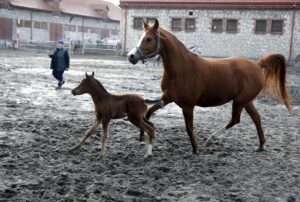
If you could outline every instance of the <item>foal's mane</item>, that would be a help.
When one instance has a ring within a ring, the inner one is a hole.
[[[104,87],[101,82],[93,77],[90,77],[91,81],[95,81],[94,82],[97,86],[98,88],[99,86],[100,90],[106,92],[104,93],[108,93],[108,92]]]

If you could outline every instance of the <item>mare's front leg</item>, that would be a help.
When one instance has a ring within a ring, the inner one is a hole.
[[[90,137],[96,129],[99,124],[100,124],[101,120],[96,117],[93,123],[91,128],[87,131],[84,138],[75,146],[70,149],[72,151],[79,148],[86,140],[86,139]]]
[[[102,119],[102,123],[103,133],[101,137],[101,154],[103,158],[105,155],[105,149],[106,145],[107,133],[108,125],[110,121],[110,118],[108,117],[103,117]]]
[[[185,121],[186,126],[186,130],[190,139],[193,150],[193,154],[198,154],[197,145],[193,132],[193,111],[194,107],[184,107],[186,108],[182,108],[183,113]]]
[[[163,95],[160,101],[152,106],[148,109],[145,117],[148,121],[149,120],[152,114],[159,109],[163,108],[163,107],[172,102]],[[141,129],[140,134],[139,140],[142,144],[144,141],[144,131],[142,130]]]

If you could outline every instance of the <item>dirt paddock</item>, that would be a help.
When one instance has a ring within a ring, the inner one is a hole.
[[[77,151],[69,152],[70,148],[80,140],[93,121],[94,116],[92,100],[89,95],[73,96],[70,91],[80,82],[86,72],[95,72],[95,77],[100,80],[108,91],[116,94],[137,93],[145,98],[152,99],[161,96],[160,83],[162,68],[151,64],[134,66],[128,63],[125,58],[104,56],[81,56],[71,57],[71,68],[65,74],[66,83],[61,90],[55,90],[56,82],[52,76],[49,67],[50,60],[44,52],[12,51],[0,50],[0,201],[158,201],[201,201],[290,202],[300,201],[300,75],[296,67],[289,70],[288,79],[289,91],[294,102],[294,114],[289,114],[282,104],[276,100],[259,96],[255,103],[260,113],[267,142],[265,152],[258,153],[254,151],[258,145],[258,139],[255,127],[248,115],[243,112],[240,124],[225,132],[212,147],[204,148],[203,144],[208,136],[229,121],[231,113],[231,103],[213,108],[196,108],[194,112],[194,130],[199,148],[199,156],[192,155],[192,149],[185,128],[184,121],[180,108],[173,103],[156,112],[151,119],[155,126],[156,141],[153,150],[153,156],[145,159],[146,146],[138,143],[139,131],[125,119],[115,120],[110,123],[108,136],[106,157],[102,158],[99,151],[101,128]]]

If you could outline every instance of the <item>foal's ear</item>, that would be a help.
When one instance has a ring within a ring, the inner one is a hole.
[[[94,70],[91,75],[91,77],[94,77]]]
[[[156,18],[153,26],[153,30],[156,31],[158,29],[159,25],[159,23],[157,19]]]
[[[144,20],[143,18],[142,21],[144,30],[148,29],[149,26],[148,25]]]
[[[87,73],[85,73],[86,78],[88,78],[89,77]]]

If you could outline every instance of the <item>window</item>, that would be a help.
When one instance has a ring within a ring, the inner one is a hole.
[[[99,33],[99,28],[90,28],[90,33]]]
[[[255,32],[258,33],[266,33],[267,31],[267,20],[256,20],[255,28]]]
[[[147,23],[150,24],[148,23],[153,24],[155,23],[155,18],[147,18]]]
[[[64,30],[66,31],[70,31],[75,32],[76,30],[76,29],[75,25],[64,25]]]
[[[186,19],[185,24],[185,29],[188,31],[195,31],[195,19]]]
[[[271,33],[283,33],[283,20],[272,20],[271,29]]]
[[[135,17],[133,21],[133,28],[136,29],[142,29],[143,27],[143,23],[142,22],[143,18],[139,17]]]
[[[32,26],[31,21],[27,20],[20,20],[20,23],[17,25],[20,27],[26,27],[30,28]]]
[[[39,29],[47,29],[47,23],[45,22],[34,22],[34,28]]]
[[[112,29],[111,32],[112,35],[118,35],[119,34],[119,30]]]
[[[78,32],[86,32],[87,33],[89,29],[88,27],[78,26]]]
[[[226,31],[229,32],[235,33],[239,30],[237,30],[237,26],[238,24],[236,19],[228,19],[227,22]]]
[[[172,30],[181,30],[182,28],[181,19],[179,18],[173,18],[172,21]]]
[[[224,30],[222,28],[223,24],[223,20],[221,19],[213,19],[212,22],[212,32],[221,32]]]

